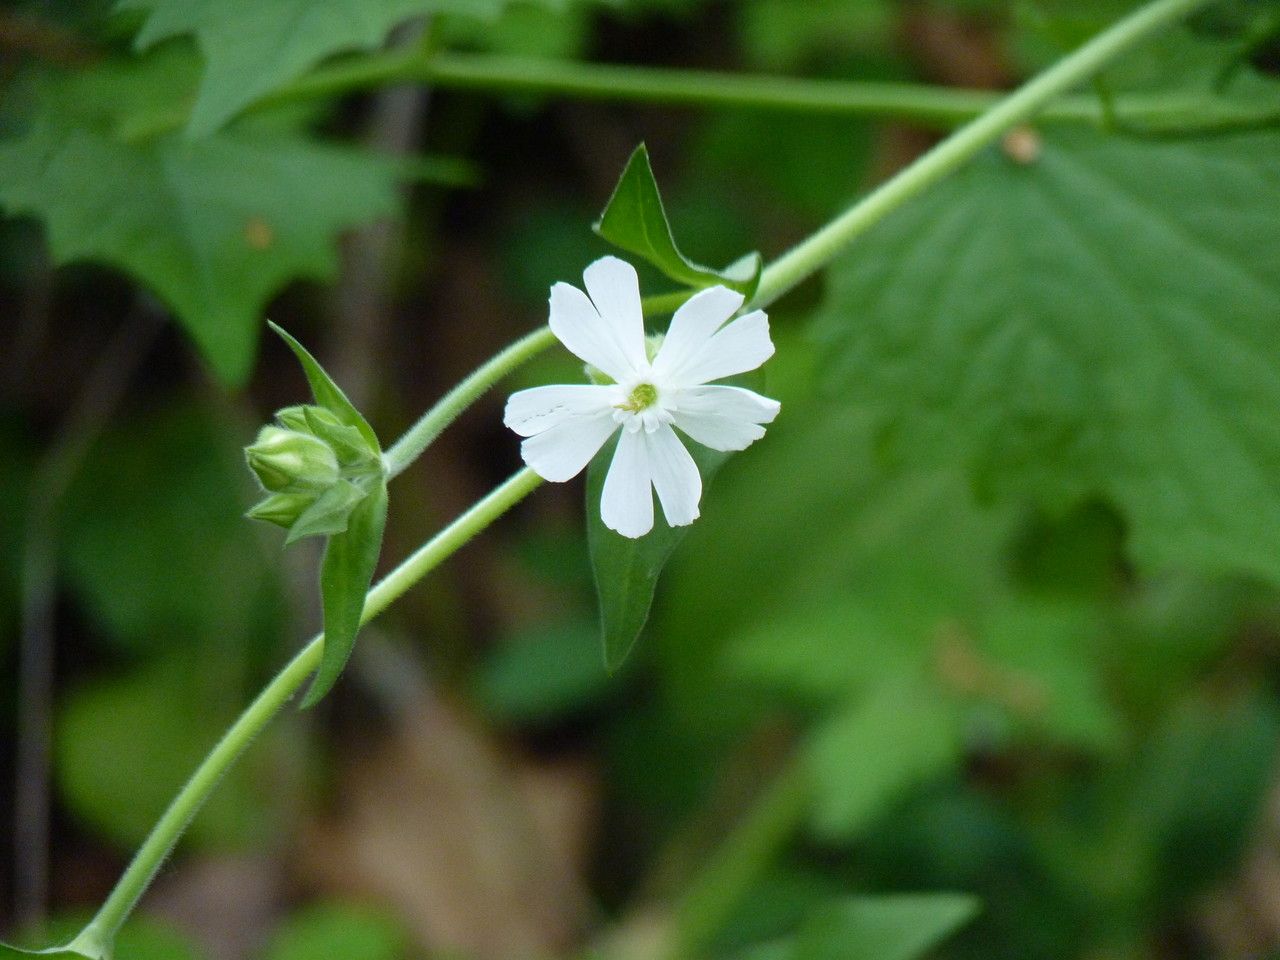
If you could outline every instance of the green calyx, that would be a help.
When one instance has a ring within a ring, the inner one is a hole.
[[[380,486],[385,475],[380,451],[368,442],[357,427],[341,422],[334,413],[320,406],[293,406],[277,412],[275,422],[262,428],[255,443],[245,449],[246,460],[267,496],[246,513],[250,518],[267,521],[289,530],[288,542],[312,535],[328,535],[345,531],[352,511],[371,492]]]

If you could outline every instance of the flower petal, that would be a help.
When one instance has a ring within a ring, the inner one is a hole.
[[[698,292],[676,310],[665,338],[653,364],[655,372],[662,375],[699,351],[711,337],[742,305],[744,299],[742,295],[723,286],[716,286]]]
[[[757,310],[733,321],[717,332],[698,349],[681,362],[677,360],[670,373],[671,378],[681,385],[690,386],[702,384],[755,369],[773,354],[774,348],[769,336],[768,320],[764,312]]]
[[[609,410],[604,410],[594,416],[575,417],[561,422],[523,441],[521,445],[521,452],[526,464],[544,479],[553,482],[565,482],[580,473],[618,427]]]
[[[607,527],[628,538],[639,538],[652,530],[654,517],[649,458],[644,430],[631,431],[623,429],[615,453],[604,482],[600,507],[602,520]]]
[[[519,391],[511,395],[506,405],[503,421],[506,426],[522,436],[528,437],[545,431],[561,423],[611,410],[609,386],[586,385],[553,385],[536,387]]]
[[[633,367],[637,368],[647,362],[642,304],[637,273],[632,265],[614,256],[605,256],[595,261],[584,270],[583,277],[587,292],[600,315],[610,327],[615,340]]]
[[[614,330],[614,325],[606,318],[602,318],[586,294],[569,283],[558,282],[551,287],[550,298],[549,325],[555,335],[571,352],[616,380],[620,381],[632,376],[634,365]]]
[[[678,393],[673,418],[674,425],[698,443],[719,451],[743,450],[766,432],[759,424],[772,422],[781,407],[778,402],[743,388],[714,384],[688,388]]]
[[[699,503],[702,490],[702,480],[696,464],[686,448],[669,425],[664,424],[646,438],[652,480],[668,524],[673,527],[691,524],[699,515]]]

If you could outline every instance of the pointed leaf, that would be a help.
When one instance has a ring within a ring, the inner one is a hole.
[[[595,232],[608,242],[624,250],[642,257],[673,280],[695,287],[706,287],[721,284],[741,292],[749,301],[758,284],[763,261],[758,253],[748,254],[721,272],[689,261],[677,248],[651,167],[646,146],[642,143],[632,154],[599,220],[594,226]]]
[[[347,464],[367,459],[371,453],[364,435],[358,427],[342,423],[335,423],[323,416],[316,407],[304,407],[303,414],[307,429],[316,436],[327,443],[334,452],[340,463]]]
[[[655,509],[654,528],[649,534],[635,539],[624,537],[605,526],[599,513],[603,486],[616,446],[616,438],[598,453],[587,470],[586,501],[588,545],[599,604],[605,666],[611,671],[618,669],[626,659],[648,618],[659,575],[673,551],[689,530],[688,526],[672,528],[667,524],[660,508]],[[704,493],[713,475],[729,457],[725,454],[689,442],[688,446],[703,478]]]
[[[348,529],[353,508],[368,495],[368,491],[344,479],[340,479],[322,494],[306,509],[300,514],[290,527],[286,542],[286,546],[308,536],[327,535],[336,535]]]
[[[316,402],[339,418],[342,423],[355,427],[373,450],[380,451],[376,435],[367,422],[343,392],[306,348],[282,328],[273,322],[267,321],[270,328],[286,342],[302,365]]]
[[[980,903],[975,897],[962,894],[937,893],[853,898],[820,907],[802,924],[789,957],[793,960],[917,960],[975,917]]]
[[[329,537],[320,576],[325,636],[321,665],[302,703],[303,709],[312,706],[325,696],[339,677],[351,653],[362,619],[365,597],[371,583],[379,555],[387,510],[387,487],[384,479],[350,514],[346,531]]]

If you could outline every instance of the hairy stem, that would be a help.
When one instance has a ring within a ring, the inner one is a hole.
[[[903,118],[946,129],[976,118],[1002,101],[1001,92],[903,83],[830,80],[573,62],[501,55],[414,51],[363,55],[316,71],[260,101],[262,107],[292,100],[331,96],[405,82],[428,83],[436,87],[502,93],[517,92],[619,102],[662,103],[694,107],[727,107],[821,114]],[[1272,124],[1280,121],[1280,105],[1224,95],[1174,93],[1125,95],[1107,104],[1091,93],[1061,98],[1043,111],[1044,120],[1106,126],[1113,118],[1124,125],[1163,131],[1209,131]]]
[[[68,947],[95,957],[104,955],[122,925],[191,820],[235,760],[306,681],[319,664],[323,647],[323,634],[312,639],[266,687],[223,736],[165,811],[92,921]],[[394,569],[368,592],[361,619],[362,625],[374,618],[453,553],[536,488],[542,481],[530,470],[524,468],[491,492]]]
[[[529,359],[556,342],[549,328],[542,327],[511,344],[464,379],[418,420],[384,455],[389,477],[395,477],[405,469],[465,410],[498,381]]]

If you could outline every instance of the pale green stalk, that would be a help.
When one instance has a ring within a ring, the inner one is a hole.
[[[266,687],[223,736],[165,811],[92,921],[68,947],[95,957],[107,955],[117,932],[199,808],[235,760],[316,669],[322,656],[323,634],[312,639]],[[368,592],[361,619],[362,625],[373,619],[450,555],[536,488],[543,481],[526,467],[491,492],[394,569]]]

